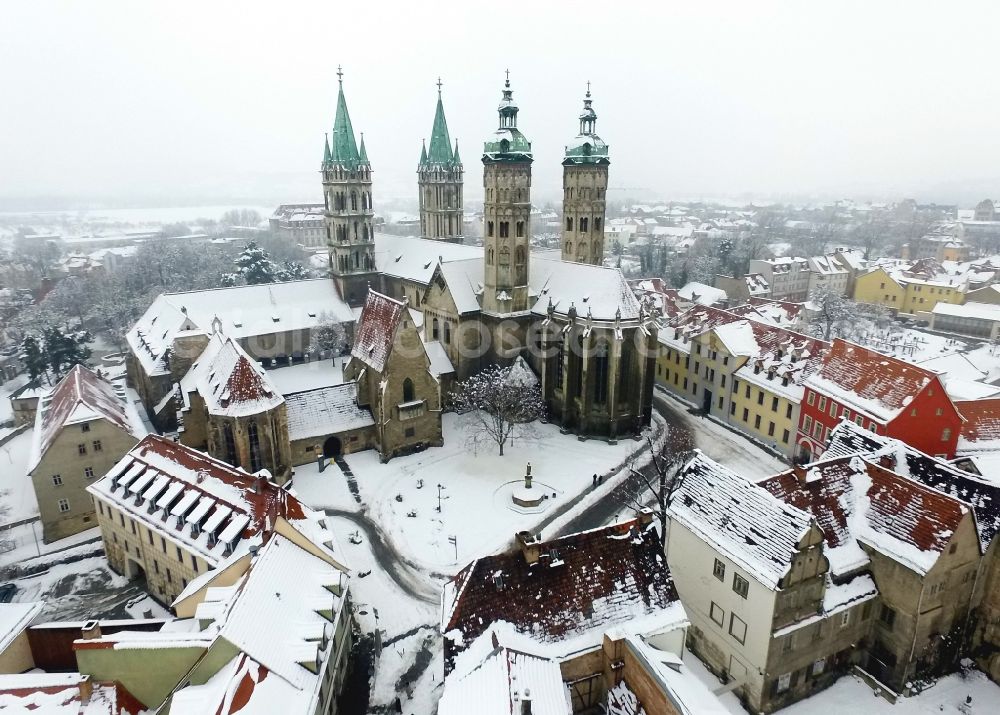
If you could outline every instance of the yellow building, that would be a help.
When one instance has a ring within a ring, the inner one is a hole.
[[[856,278],[853,299],[857,302],[877,305],[881,305],[901,311],[905,300],[906,288],[883,268],[877,268]]]
[[[932,310],[937,303],[963,304],[965,297],[966,281],[955,284],[933,278],[933,271],[921,267],[915,271],[888,271],[884,268],[878,268],[859,277],[855,283],[854,300],[858,302],[885,306],[896,310],[901,313],[913,314]]]
[[[950,285],[944,282],[913,279],[902,279],[905,290],[904,302],[899,312],[910,313],[915,313],[923,311],[931,311],[937,303],[963,304],[965,297],[964,284],[960,286]]]

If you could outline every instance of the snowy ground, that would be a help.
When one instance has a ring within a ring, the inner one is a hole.
[[[26,383],[28,379],[27,375],[22,374],[9,381],[0,384],[0,437],[10,431],[10,425],[7,423],[12,423],[13,417],[13,413],[9,398],[11,394]]]
[[[382,463],[373,449],[345,457],[357,478],[362,500],[370,517],[380,524],[392,541],[410,560],[430,569],[452,572],[473,558],[505,548],[518,530],[530,529],[563,504],[592,488],[592,475],[610,473],[643,445],[628,438],[613,446],[598,440],[579,441],[575,435],[564,435],[552,424],[532,424],[531,435],[520,437],[505,447],[505,456],[498,456],[496,444],[472,444],[468,418],[449,413],[443,416],[444,446]],[[320,475],[315,466],[297,467],[294,482],[296,492],[313,508],[359,508],[346,489],[343,474],[333,465]],[[522,485],[527,463],[531,462],[535,488],[549,496],[541,511],[516,509],[509,498],[513,488]],[[457,547],[448,541],[451,536],[457,537]],[[437,510],[440,483],[441,513]]]
[[[338,357],[335,362],[329,359],[302,363],[297,365],[277,368],[268,371],[267,375],[273,382],[280,394],[285,394],[334,385],[343,383],[343,367],[348,357]]]
[[[0,447],[0,501],[10,509],[9,513],[0,515],[0,524],[18,521],[38,514],[38,506],[31,480],[27,473],[28,461],[31,453],[32,431],[26,430]]]
[[[781,715],[910,715],[921,715],[935,713],[959,713],[963,715],[990,715],[1000,712],[1000,687],[978,671],[970,671],[969,675],[954,674],[943,678],[921,693],[908,698],[902,698],[894,705],[874,693],[870,687],[854,676],[844,676],[828,689],[779,711]],[[685,651],[683,659],[689,670],[713,691],[723,687],[692,652]],[[732,715],[748,715],[734,694],[726,693],[719,696],[719,701]],[[965,705],[967,695],[972,697],[971,705]]]

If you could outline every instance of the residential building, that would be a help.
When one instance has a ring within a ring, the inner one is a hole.
[[[606,703],[608,690],[613,685],[603,653],[607,647],[605,635],[613,629],[623,636],[638,635],[655,648],[679,655],[683,647],[687,619],[663,556],[663,546],[649,513],[638,519],[543,542],[524,531],[518,534],[515,549],[475,559],[444,585],[441,631],[444,636],[444,666],[447,684],[454,673],[460,682],[463,678],[462,659],[468,654],[475,663],[492,643],[483,644],[479,638],[502,626],[501,639],[514,645],[533,642],[558,664],[562,681],[568,686],[573,713]]]
[[[823,528],[809,512],[779,500],[764,489],[699,453],[680,473],[679,486],[670,496],[667,560],[691,623],[687,646],[738,695],[750,712],[771,712],[828,685],[853,665],[859,655],[854,646],[867,630],[872,600],[878,594],[870,577],[860,575],[838,584],[829,579],[830,563],[824,552]]]
[[[965,299],[967,280],[948,276],[937,263],[927,260],[917,262],[904,269],[890,269],[878,267],[858,277],[855,284],[854,300],[865,303],[883,305],[901,313],[912,314],[930,311],[939,303],[961,304]]]
[[[734,305],[746,303],[752,298],[766,299],[771,297],[771,290],[769,284],[761,274],[750,274],[735,277],[722,275],[717,275],[715,279],[715,287],[724,291],[729,305]]]
[[[117,388],[93,371],[77,364],[51,391],[40,398],[36,413],[32,446],[27,467],[38,502],[43,540],[48,543],[96,526],[94,505],[87,491],[88,487],[121,459],[147,432],[134,408]]]
[[[850,273],[848,269],[844,267],[838,259],[836,254],[825,255],[808,258],[808,267],[810,272],[808,292],[811,297],[818,289],[828,290],[838,295],[847,296]]]
[[[761,274],[771,288],[771,297],[775,299],[801,302],[807,300],[810,286],[810,271],[807,259],[799,257],[782,257],[770,259],[750,259],[748,272]]]
[[[930,328],[932,330],[995,341],[1000,334],[1000,303],[986,303],[968,302],[961,305],[942,303],[936,304],[930,314]],[[991,289],[981,289],[985,291]]]
[[[41,602],[29,602],[27,603],[0,603],[0,674],[20,674],[32,670],[35,666],[28,637],[28,628],[46,605]],[[0,683],[5,679],[0,678]]]
[[[973,220],[978,221],[990,222],[1000,220],[1000,201],[996,201],[988,199],[985,199],[976,205]]]
[[[320,517],[266,477],[264,472],[254,475],[194,449],[156,435],[149,435],[88,489],[97,508],[97,519],[109,564],[117,572],[133,580],[142,580],[152,596],[169,605],[193,580],[219,565],[228,556],[248,550],[266,528],[291,535],[293,530],[312,534]]]
[[[96,682],[88,676],[77,673],[43,673],[39,672],[0,678],[0,701],[5,709],[13,713],[51,713],[61,715],[141,715],[147,711],[139,701],[117,682]]]
[[[327,236],[324,219],[324,204],[303,203],[301,204],[283,204],[278,206],[269,218],[269,224],[271,232],[278,237],[300,246],[317,247],[325,247],[327,243]]]
[[[949,458],[954,456],[962,418],[946,391],[939,374],[925,368],[860,346],[838,338],[824,357],[820,368],[804,381],[805,392],[798,428],[799,459],[807,462],[822,453],[831,433],[841,420],[851,421],[878,434],[897,438],[924,452]]]

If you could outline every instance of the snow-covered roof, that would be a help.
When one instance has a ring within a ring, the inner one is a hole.
[[[573,305],[579,316],[585,317],[589,314],[594,320],[613,321],[617,314],[623,320],[634,320],[639,318],[640,305],[620,269],[532,256],[529,283],[529,293],[536,298],[531,311],[537,315],[546,315],[550,304],[556,313],[565,315]]]
[[[238,340],[255,336],[308,329],[332,319],[344,322],[353,322],[353,314],[331,280],[326,278],[176,293],[160,294],[126,335],[128,344],[148,375],[160,375],[169,373],[166,354],[178,333],[185,331],[213,333],[213,321],[217,318],[221,324],[221,332]]]
[[[836,259],[835,255],[825,255],[808,258],[808,263],[809,269],[820,274],[829,276],[838,275],[842,275],[846,276],[848,272]]]
[[[30,625],[32,621],[41,611],[45,604],[41,602],[29,602],[25,603],[0,603],[0,655],[4,652],[17,637]]]
[[[678,290],[678,296],[683,299],[703,305],[710,306],[727,300],[727,295],[725,291],[703,283],[695,282],[689,282]]]
[[[448,262],[441,265],[442,275],[447,284],[459,314],[475,313],[480,310],[479,296],[483,293],[483,261],[481,256],[471,259]]]
[[[148,435],[127,454],[103,477],[89,486],[88,491],[172,542],[182,544],[186,550],[196,552],[212,566],[225,556],[257,538],[281,516],[292,524],[316,520],[316,515],[287,492],[265,478],[252,475],[199,451],[156,435]]]
[[[971,302],[960,305],[943,302],[937,302],[931,312],[936,315],[994,321],[1000,322],[1000,305],[995,304]]]
[[[775,589],[790,568],[793,555],[798,552],[800,543],[813,524],[809,513],[775,498],[771,493],[699,452],[681,471],[678,477],[680,485],[672,495],[669,510],[671,517],[728,557],[766,587]]]
[[[1000,451],[1000,398],[980,399],[956,402],[956,407],[964,419],[956,450],[957,454],[966,455],[972,452],[981,451]]]
[[[920,393],[938,380],[938,375],[930,370],[838,338],[833,343],[820,368],[805,381],[805,385],[822,395],[826,395],[881,422],[891,422]]]
[[[149,711],[118,682],[93,682],[91,676],[78,673],[46,673],[37,671],[23,674],[0,675],[0,710],[15,715],[138,715]]]
[[[521,703],[527,695],[530,700],[532,715],[570,715],[573,711],[568,688],[563,682],[559,662],[549,657],[523,648],[523,641],[519,642],[520,648],[509,647],[504,643],[506,632],[489,629],[481,634],[472,644],[455,659],[454,668],[445,680],[437,710],[438,715],[467,715],[474,712],[480,715],[523,715]]]
[[[406,313],[407,303],[369,289],[360,318],[356,327],[351,355],[378,372],[383,371],[390,352],[398,323]]]
[[[426,285],[430,283],[436,264],[471,259],[478,259],[480,263],[479,278],[482,279],[483,248],[434,240],[386,234],[376,234],[374,254],[375,262],[378,272],[394,277]]]
[[[374,425],[374,421],[371,414],[367,409],[359,407],[356,402],[356,387],[354,383],[342,384],[289,394],[285,396],[288,423],[289,439],[293,441],[315,437],[319,437]]]
[[[424,348],[430,361],[430,370],[433,375],[438,376],[456,373],[455,369],[443,346],[440,341],[429,341],[424,343]]]
[[[73,367],[48,395],[41,397],[36,415],[36,422],[28,471],[33,470],[64,427],[103,419],[139,440],[147,432],[133,405],[116,391],[113,385],[85,366],[77,364]]]
[[[812,513],[822,529],[826,546],[825,552],[834,575],[844,575],[868,565],[868,556],[859,546],[863,544],[923,575],[931,569],[970,508],[968,504],[913,480],[903,477],[857,455],[820,461],[793,469],[760,482],[761,486],[783,501]]]
[[[459,647],[472,642],[497,622],[509,622],[515,631],[552,646],[551,655],[598,647],[607,627],[632,623],[630,627],[660,629],[687,622],[659,538],[652,524],[645,526],[634,520],[542,542],[532,541],[528,550],[537,549],[538,560],[530,564],[521,548],[474,560],[445,585],[442,603],[442,633]]]
[[[218,333],[213,333],[207,346],[182,379],[180,384],[186,407],[190,407],[188,397],[190,393],[197,392],[202,398],[210,414],[237,417],[262,413],[277,408],[284,400],[262,367],[250,358],[234,338]]]
[[[844,456],[861,455],[870,461],[885,464],[895,473],[913,480],[973,506],[982,549],[986,549],[996,534],[1000,532],[1000,482],[965,471],[946,461],[920,452],[901,441],[882,435],[877,435],[858,426],[854,422],[843,420],[832,432],[828,446],[821,459],[826,460]]]

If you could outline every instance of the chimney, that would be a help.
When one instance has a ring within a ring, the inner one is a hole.
[[[93,691],[93,685],[89,675],[82,675],[78,683],[78,687],[80,696],[81,703],[86,704],[90,702]]]
[[[98,639],[102,637],[102,633],[99,620],[89,620],[82,625],[81,632],[81,639],[87,640]]]
[[[527,564],[532,565],[538,562],[540,555],[540,540],[527,531],[521,531],[516,534],[517,543]]]
[[[649,526],[653,521],[654,515],[652,509],[645,508],[639,512],[636,519],[639,529],[642,530]]]

